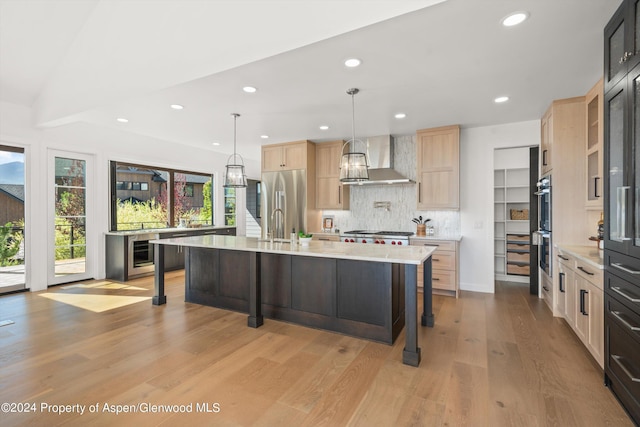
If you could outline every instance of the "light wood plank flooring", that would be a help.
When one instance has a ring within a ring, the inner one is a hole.
[[[94,281],[51,289],[46,292],[0,296],[0,320],[12,320],[16,323],[0,327],[0,402],[35,404],[35,413],[0,413],[0,425],[86,425],[151,426],[158,425],[273,426],[632,426],[631,422],[603,383],[603,373],[564,322],[553,318],[543,302],[530,296],[526,285],[498,283],[496,295],[462,292],[459,299],[434,295],[435,328],[420,328],[419,342],[424,356],[418,369],[401,364],[404,334],[391,346],[269,320],[259,329],[248,328],[245,314],[184,303],[184,276],[180,273],[167,274],[168,305],[154,308],[146,297],[152,296],[152,278],[138,279],[123,285]],[[155,412],[117,414],[105,411],[104,405],[140,405],[141,410],[161,409],[150,405],[183,405],[185,413]],[[85,405],[85,413],[44,413],[41,405]],[[90,405],[97,405],[97,412],[89,413]]]

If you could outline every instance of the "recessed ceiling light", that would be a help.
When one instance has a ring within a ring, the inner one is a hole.
[[[182,110],[184,107],[182,105],[178,104],[172,104],[170,107],[173,109],[178,110]]]
[[[243,86],[243,91],[247,93],[255,93],[257,90],[257,88],[250,86],[245,86],[244,88]]]
[[[404,113],[398,113],[393,116],[397,119],[402,119],[406,118],[406,114]]]
[[[319,126],[319,129],[324,130],[328,130],[329,128],[330,127],[326,125],[323,125]]]
[[[115,119],[119,122],[123,123],[127,123],[129,120],[125,118],[119,117],[120,118]]]
[[[353,68],[358,66],[361,64],[361,60],[360,60],[356,58],[352,58],[345,60],[344,64],[346,67]]]
[[[502,19],[502,23],[504,27],[505,26],[509,27],[517,25],[523,22],[527,19],[529,15],[528,12],[515,12]]]
[[[212,145],[215,146],[220,146],[220,143],[218,142],[213,142]]]
[[[503,103],[509,100],[509,97],[507,96],[501,96],[494,99],[495,104],[496,103]]]
[[[267,135],[261,135],[260,138],[264,139],[268,139],[270,137]]]

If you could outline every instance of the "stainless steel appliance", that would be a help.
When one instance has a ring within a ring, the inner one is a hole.
[[[131,277],[151,273],[154,271],[154,245],[149,243],[150,240],[158,239],[158,233],[143,233],[129,236],[128,241],[128,256],[127,275]]]
[[[261,196],[262,238],[266,239],[270,237],[270,232],[272,237],[284,239],[292,230],[308,232],[307,215],[307,179],[305,170],[292,170],[288,171],[268,172],[262,173],[261,188]]]
[[[538,196],[538,208],[539,228],[533,235],[533,244],[538,246],[538,255],[540,268],[550,277],[552,277],[552,195],[551,176],[547,175],[539,180],[537,184],[537,192],[534,194]]]
[[[353,230],[342,233],[340,237],[342,242],[353,243],[362,243],[385,244],[396,245],[400,246],[405,245],[409,245],[409,236],[413,235],[413,232],[393,231],[356,230]]]

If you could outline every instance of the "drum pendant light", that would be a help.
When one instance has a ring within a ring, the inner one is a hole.
[[[228,188],[242,188],[247,187],[247,183],[244,166],[244,162],[242,157],[236,153],[236,126],[237,118],[241,115],[236,113],[231,114],[234,118],[234,151],[227,161],[226,170],[223,187]],[[239,157],[240,163],[237,160]]]
[[[354,97],[360,90],[356,88],[347,89],[347,94],[351,95],[352,101],[352,138],[343,145],[342,150],[342,155],[340,163],[340,182],[357,182],[369,180],[368,169],[369,165],[366,153],[367,149],[365,142],[355,138],[355,106]],[[364,150],[357,151],[356,144],[359,142]],[[348,151],[345,153],[345,147],[348,147]]]

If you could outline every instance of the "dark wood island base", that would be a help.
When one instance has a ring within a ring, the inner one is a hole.
[[[214,248],[185,246],[185,301],[225,309],[248,313],[248,326],[256,328],[262,325],[265,317],[310,327],[332,331],[392,345],[404,327],[406,327],[406,343],[403,352],[403,363],[413,366],[419,366],[421,355],[418,345],[417,314],[417,265],[388,262],[307,256],[303,254],[289,254]],[[434,326],[431,296],[431,256],[424,261],[424,281],[422,326]],[[156,268],[154,306],[166,303],[162,262],[163,244],[156,244]]]

